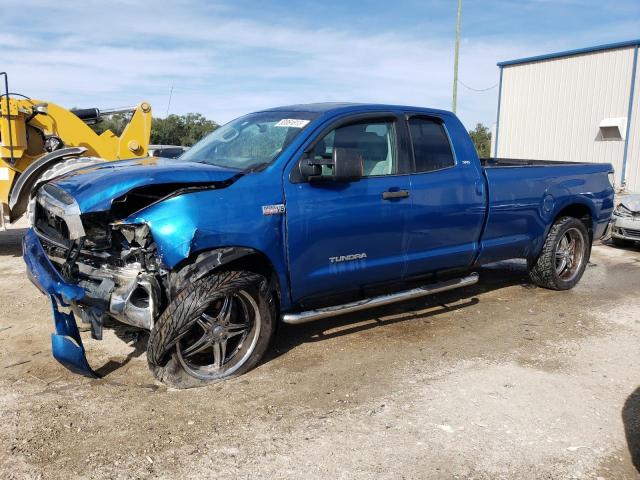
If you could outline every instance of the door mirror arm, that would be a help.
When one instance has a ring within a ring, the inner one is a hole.
[[[306,181],[311,182],[317,179],[322,177],[322,165],[333,164],[330,160],[328,163],[323,163],[313,158],[311,152],[305,152],[299,163],[299,169],[301,177]]]

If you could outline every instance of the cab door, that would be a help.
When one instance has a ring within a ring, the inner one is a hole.
[[[408,251],[408,276],[415,276],[446,269],[470,267],[478,252],[480,235],[486,212],[485,183],[476,161],[466,158],[458,158],[452,146],[446,125],[441,118],[415,115],[407,118],[413,161],[413,172],[411,176],[413,208],[410,220],[410,241]],[[457,134],[468,134],[463,130]]]
[[[392,114],[380,114],[362,119],[344,119],[320,132],[305,148],[305,154],[319,160],[331,159],[334,148],[356,149],[363,162],[363,176],[359,180],[346,183],[337,183],[323,180],[310,182],[296,178],[297,161],[291,176],[285,180],[287,244],[292,298],[295,302],[322,296],[356,291],[363,286],[402,278],[406,270],[406,253],[409,243],[407,223],[411,213],[411,191],[407,145],[398,134],[401,119]],[[330,175],[332,166],[323,166],[323,175]]]

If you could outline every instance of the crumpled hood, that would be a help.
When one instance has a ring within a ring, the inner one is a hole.
[[[626,208],[633,212],[640,212],[640,194],[631,194],[629,195],[621,196],[619,199],[619,203],[623,205]]]
[[[108,210],[113,200],[136,188],[145,186],[166,184],[190,186],[202,186],[219,184],[230,180],[239,175],[239,171],[206,164],[170,159],[150,157],[141,159],[113,162],[78,170],[53,180],[52,183],[61,188],[74,197],[79,206],[81,213]]]

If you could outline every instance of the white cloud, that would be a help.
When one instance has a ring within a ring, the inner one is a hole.
[[[9,72],[12,90],[67,106],[113,107],[132,104],[144,99],[150,101],[159,115],[164,116],[171,84],[175,86],[171,107],[173,113],[200,112],[220,122],[250,111],[283,104],[338,100],[408,104],[450,109],[453,41],[435,33],[395,33],[392,26],[378,33],[366,33],[355,28],[331,27],[310,28],[290,18],[270,19],[251,19],[238,14],[224,3],[117,1],[106,5],[96,0],[85,1],[81,10],[75,3],[24,0],[19,8],[4,9],[5,23],[16,28],[0,35],[1,66]],[[469,85],[480,88],[496,84],[498,77],[497,61],[545,51],[541,43],[535,44],[536,52],[521,42],[486,37],[462,44],[460,78]],[[480,121],[490,124],[495,116],[497,89],[482,94],[459,88],[459,114],[468,127]],[[48,14],[40,16],[29,14],[44,8]],[[24,17],[12,17],[18,10]]]
[[[56,41],[26,46],[1,62],[11,74],[12,89],[69,106],[118,106],[148,99],[163,116],[170,86],[175,84],[172,112],[200,111],[221,122],[248,111],[282,104],[332,100],[363,101],[428,105],[447,109],[450,96],[451,69],[450,46],[434,40],[417,40],[390,34],[364,35],[328,29],[312,31],[240,19],[211,23],[211,19],[186,18],[180,13],[148,17],[142,29],[130,29],[117,18],[107,18],[110,43],[104,30],[92,35],[89,26],[53,32]],[[159,42],[168,44],[166,48],[154,47]]]
[[[0,48],[12,48],[21,47],[25,41],[17,35],[12,34],[8,33],[0,32]]]

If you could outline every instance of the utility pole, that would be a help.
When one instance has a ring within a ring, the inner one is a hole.
[[[166,117],[168,117],[171,103],[173,90],[174,89],[174,85],[172,84],[171,86],[170,93],[168,101],[167,109],[166,113]]]
[[[461,18],[462,0],[458,0],[457,14],[456,35],[455,45],[454,64],[454,78],[453,83],[452,106],[452,110],[455,114],[457,105],[457,98],[458,76],[458,62],[459,52],[460,32]]]

